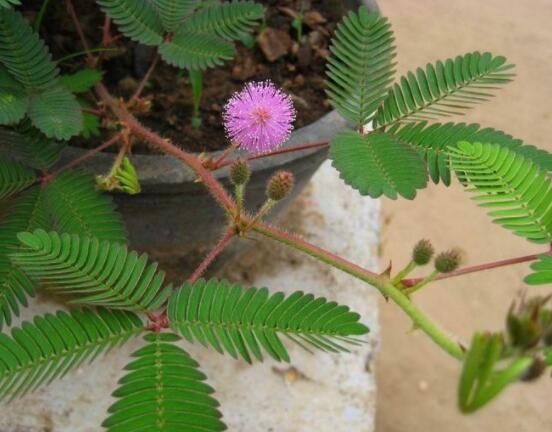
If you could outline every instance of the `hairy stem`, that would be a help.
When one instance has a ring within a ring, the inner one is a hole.
[[[474,273],[492,269],[528,262],[536,260],[541,254],[532,254],[530,255],[502,260],[481,264],[463,268],[447,273],[440,274],[433,279],[433,281],[441,280],[459,276],[471,273]],[[420,278],[406,279],[401,280],[401,284],[406,287],[413,287],[425,279],[425,276]]]
[[[124,132],[119,132],[111,138],[99,146],[95,148],[88,151],[79,157],[71,161],[50,174],[45,175],[43,179],[45,182],[54,178],[62,172],[66,170],[74,167],[98,153],[102,151],[115,144],[120,139]]]
[[[405,295],[386,278],[369,271],[340,257],[330,253],[286,232],[265,224],[257,224],[251,229],[263,235],[307,254],[327,264],[353,276],[375,287],[386,297],[394,301],[412,320],[415,326],[426,333],[431,339],[445,351],[455,358],[462,359],[464,355],[461,345],[446,334],[435,324]]]
[[[223,236],[215,246],[204,259],[188,279],[188,282],[193,284],[200,278],[207,269],[214,261],[224,250],[230,243],[236,234],[236,230],[234,226],[229,227]]]
[[[138,99],[141,95],[145,87],[157,65],[160,59],[160,57],[157,52],[152,62],[147,71],[140,82],[135,92],[131,97],[129,102],[132,102]]]
[[[259,222],[252,227],[254,231],[294,248],[342,271],[360,279],[375,287],[385,296],[392,299],[413,321],[415,325],[423,331],[439,346],[454,357],[459,359],[463,358],[463,351],[460,345],[446,334],[427,317],[399,290],[386,278],[361,267],[323,249],[309,243],[298,237]],[[220,183],[197,157],[177,147],[142,125],[127,111],[126,106],[111,95],[103,84],[99,83],[95,88],[98,95],[126,127],[149,143],[158,148],[165,153],[179,159],[195,171],[205,186],[221,206],[227,210],[231,215],[235,213],[235,203]],[[244,214],[241,221],[246,224],[251,223],[251,218]]]
[[[224,188],[204,166],[199,159],[192,154],[185,151],[175,146],[168,140],[163,138],[142,125],[135,117],[130,114],[123,103],[111,96],[107,89],[102,83],[96,84],[96,91],[98,95],[120,120],[124,124],[133,132],[150,144],[156,147],[165,153],[174,157],[183,162],[193,170],[199,177],[206,187],[226,211],[232,213],[235,208],[235,203],[231,197]]]
[[[328,147],[330,143],[327,141],[321,141],[319,142],[311,143],[273,151],[271,152],[248,157],[246,160],[250,161],[279,155],[289,153],[312,149]],[[234,160],[227,160],[215,165],[214,170],[219,169],[232,164],[236,161]]]
[[[90,57],[89,51],[90,47],[87,41],[85,36],[74,6],[72,0],[66,0],[66,5],[67,11],[72,20],[79,37],[82,45],[88,56]]]

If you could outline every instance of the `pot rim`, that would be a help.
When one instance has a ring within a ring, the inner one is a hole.
[[[140,182],[145,188],[143,192],[148,193],[148,186],[175,186],[196,181],[196,176],[192,170],[180,161],[169,155],[143,154],[133,154],[130,158],[138,173]],[[281,148],[290,148],[302,144],[330,140],[342,129],[346,126],[346,121],[335,111],[331,111],[312,123],[294,131],[286,143]],[[275,156],[253,160],[249,163],[253,172],[273,169],[277,167],[309,156],[315,153],[328,150],[325,148],[315,148],[286,153]],[[80,166],[86,170],[97,174],[107,172],[110,168],[114,158],[114,153],[99,152],[83,162]],[[87,149],[71,146],[67,146],[63,151],[58,165],[62,165],[86,153]],[[227,178],[230,169],[226,167],[214,172],[216,178]],[[224,149],[212,152],[208,152],[209,156],[216,158],[222,154]],[[236,155],[248,155],[245,151],[237,150]]]

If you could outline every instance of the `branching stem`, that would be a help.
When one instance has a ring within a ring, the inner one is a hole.
[[[87,41],[78,17],[72,0],[66,0],[66,5],[67,11],[72,20],[79,37],[84,50],[88,53],[87,56],[90,57],[89,51],[90,47]]]
[[[464,351],[460,344],[447,335],[434,323],[405,295],[386,278],[372,272],[307,242],[299,237],[269,225],[260,223],[251,228],[256,232],[303,252],[327,264],[353,276],[375,287],[386,297],[394,301],[412,320],[415,326],[423,331],[440,347],[456,359],[463,359]]]
[[[137,100],[141,95],[145,87],[157,65],[160,59],[159,53],[157,53],[147,71],[140,82],[134,94],[130,99],[129,103]]]
[[[313,149],[328,147],[330,142],[326,141],[321,141],[319,142],[311,143],[273,151],[271,152],[248,157],[246,160],[249,161],[276,156],[283,154]],[[215,165],[214,170],[219,169],[232,164],[236,161],[234,160],[227,160]]]
[[[530,255],[502,260],[462,268],[452,272],[440,274],[433,279],[433,281],[441,280],[459,276],[507,266],[528,262],[536,260],[541,254],[532,254]],[[401,282],[404,287],[413,287],[426,278],[421,276],[421,278],[407,279],[403,279]]]
[[[289,246],[370,284],[377,288],[386,298],[391,298],[413,321],[415,325],[423,331],[440,347],[458,360],[463,357],[463,351],[460,345],[453,339],[447,335],[411,302],[409,298],[393,285],[389,279],[361,267],[323,249],[309,243],[299,237],[262,223],[253,224],[252,230]],[[180,160],[193,170],[221,206],[231,215],[235,214],[236,206],[233,200],[219,182],[197,157],[183,150],[178,148],[168,141],[145,127],[134,118],[127,110],[125,104],[114,98],[103,84],[99,83],[95,86],[97,94],[119,119],[121,123],[127,127],[138,136],[167,154]],[[247,225],[251,222],[251,218],[243,213],[241,222]]]
[[[42,180],[45,182],[50,181],[62,172],[66,170],[74,167],[88,159],[94,155],[108,148],[116,143],[120,139],[124,132],[119,132],[111,138],[99,146],[95,148],[88,151],[79,157],[71,161],[65,165],[61,167],[52,173],[45,175]]]

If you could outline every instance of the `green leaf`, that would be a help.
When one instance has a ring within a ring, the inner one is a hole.
[[[171,286],[163,287],[164,279],[164,272],[157,271],[157,263],[148,264],[148,256],[128,250],[124,245],[82,236],[37,230],[32,233],[27,232],[17,235],[23,247],[17,252],[10,254],[12,262],[23,269],[32,279],[42,282],[46,290],[73,297],[70,303],[103,306],[113,309],[124,309],[142,311],[153,311],[161,307],[170,294]]]
[[[66,140],[80,133],[83,128],[83,121],[81,108],[74,95],[61,85],[57,85],[47,89],[42,92],[31,96],[29,110],[28,114],[34,126],[35,126],[48,137],[62,140]]]
[[[0,210],[4,216],[0,225],[0,331],[4,323],[11,325],[12,315],[19,316],[20,306],[27,306],[27,296],[34,296],[34,284],[25,274],[22,270],[10,262],[8,254],[18,249],[19,243],[16,233],[41,228],[48,228],[49,220],[47,212],[43,204],[41,191],[39,187],[34,187],[15,200],[4,204],[5,209]]]
[[[376,198],[383,195],[395,200],[399,194],[408,199],[413,199],[416,195],[416,190],[426,187],[427,181],[427,171],[423,160],[414,148],[394,135],[382,133],[371,133],[367,135],[362,135],[354,131],[347,130],[338,134],[331,143],[330,152],[330,157],[333,161],[333,165],[340,173],[342,179],[349,185],[361,193]]]
[[[49,314],[35,317],[32,323],[26,322],[11,331],[11,337],[5,334],[0,334],[0,400],[20,397],[44,384],[48,384],[54,379],[63,377],[66,373],[79,367],[84,363],[92,361],[101,353],[122,345],[143,331],[143,324],[137,316],[129,312],[85,309],[81,311],[59,312],[55,315]]]
[[[46,137],[39,131],[27,122],[24,122],[19,126],[17,131],[0,128],[0,155],[18,160],[29,166],[43,171],[47,170],[56,163],[60,156],[61,152],[66,145],[62,142],[58,142]]]
[[[145,45],[155,46],[160,45],[163,41],[163,29],[162,22],[154,5],[151,1],[145,0],[95,0],[106,14],[117,24],[119,31],[134,41],[139,42]]]
[[[530,145],[525,145],[523,141],[501,131],[490,128],[482,128],[477,124],[453,123],[441,124],[437,123],[428,125],[426,121],[415,123],[409,123],[401,127],[397,124],[390,128],[385,132],[395,135],[400,139],[413,145],[420,149],[428,166],[430,176],[436,185],[441,180],[446,186],[450,185],[451,177],[448,147],[455,146],[459,141],[478,142],[488,142],[498,144],[502,147],[506,147],[531,160],[543,170],[552,171],[552,154]]]
[[[187,31],[212,35],[216,35],[227,40],[240,40],[251,32],[259,23],[264,16],[265,11],[262,5],[249,1],[232,1],[211,6],[203,9],[191,16],[184,25],[183,29]]]
[[[490,210],[489,215],[494,218],[494,222],[533,242],[540,243],[548,243],[552,238],[552,188],[549,176],[529,159],[507,148],[503,148],[498,144],[488,144],[461,142],[456,147],[449,147],[452,167],[456,172],[461,182],[472,186],[466,190],[475,194],[473,199],[477,201],[479,205]]]
[[[119,188],[126,193],[132,195],[139,194],[141,191],[141,187],[139,182],[138,175],[136,171],[129,158],[125,157],[121,165],[115,174],[115,178],[117,179]]]
[[[141,431],[168,431],[211,432],[227,430],[221,419],[222,415],[218,409],[219,403],[210,395],[215,391],[205,382],[206,377],[198,368],[198,363],[183,350],[172,343],[181,338],[172,334],[162,333],[160,334],[148,334],[145,338],[147,345],[132,354],[134,360],[124,368],[128,372],[119,382],[120,386],[112,395],[118,399],[109,409],[109,417],[101,424],[108,432]]]
[[[185,18],[192,14],[192,13],[202,2],[202,0],[154,0],[155,5],[158,10],[164,29],[168,32],[173,32],[177,30],[183,22]]]
[[[428,64],[425,71],[420,67],[415,72],[409,72],[399,80],[389,92],[384,102],[379,108],[374,120],[375,126],[382,126],[405,121],[432,120],[436,118],[462,114],[468,109],[493,97],[493,92],[512,80],[514,74],[508,71],[514,66],[506,63],[506,59],[501,56],[494,56],[490,53],[472,52],[443,62],[439,60],[435,65]]]
[[[289,361],[289,355],[280,338],[284,336],[303,347],[310,346],[324,351],[333,352],[347,351],[346,344],[358,344],[358,340],[351,336],[363,335],[368,332],[368,328],[359,322],[359,315],[350,311],[348,307],[298,291],[287,297],[281,292],[271,295],[266,288],[253,288],[245,289],[238,285],[231,285],[223,280],[213,279],[209,281],[200,280],[194,284],[186,284],[174,293],[169,300],[168,313],[169,321],[173,330],[180,333],[190,342],[196,340],[206,347],[210,346],[220,353],[227,352],[234,358],[241,357],[250,363],[252,359],[251,354],[261,362],[263,358],[262,350],[278,361]]]
[[[44,89],[57,83],[59,71],[53,61],[44,43],[34,31],[29,23],[20,13],[10,9],[0,9],[0,61],[15,79],[19,81],[27,90]]]
[[[507,386],[517,381],[525,372],[532,362],[532,358],[524,358],[514,359],[507,367],[497,368],[503,349],[503,343],[501,335],[475,334],[465,358],[458,391],[458,402],[460,409],[463,413],[473,413],[488,403],[501,393]]]
[[[530,285],[538,285],[552,283],[552,256],[544,254],[538,257],[538,261],[531,264],[531,269],[535,271],[531,274],[525,277],[524,281]]]
[[[75,93],[84,93],[92,89],[95,84],[102,80],[102,74],[100,71],[93,69],[87,69],[89,68],[80,70],[75,73],[70,75],[66,75],[62,76],[60,80],[61,84],[67,88],[70,92]]]
[[[338,26],[330,48],[331,53],[327,65],[327,73],[328,77],[327,92],[333,105],[343,117],[347,119],[357,126],[362,126],[369,122],[385,96],[393,78],[394,37],[388,20],[375,13],[370,14],[367,8],[362,6],[357,13],[351,12]]]
[[[7,159],[0,159],[0,199],[4,199],[27,188],[36,181],[36,174],[33,170],[18,162]]]
[[[56,177],[45,189],[45,198],[55,222],[55,228],[60,232],[82,235],[108,241],[126,243],[125,229],[120,215],[116,210],[111,198],[104,194],[100,194],[95,188],[94,180],[91,175],[78,171],[65,171]]]
[[[19,5],[21,4],[20,0],[0,0],[0,9],[4,8],[8,8]]]
[[[163,60],[172,65],[181,68],[200,70],[222,65],[224,61],[234,58],[235,52],[234,45],[214,35],[206,34],[200,34],[188,31],[184,28],[176,32],[172,40],[163,43],[159,48],[159,52]]]
[[[0,125],[5,125],[17,123],[24,117],[28,107],[28,97],[22,85],[10,76],[8,72],[0,65]]]

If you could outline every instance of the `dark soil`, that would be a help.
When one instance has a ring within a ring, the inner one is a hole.
[[[253,34],[257,41],[250,50],[238,42],[236,57],[222,67],[207,70],[204,75],[204,88],[201,106],[202,126],[196,129],[191,126],[192,108],[192,95],[187,73],[160,62],[144,92],[140,112],[134,112],[146,125],[189,151],[204,151],[217,150],[227,146],[221,115],[224,105],[231,95],[242,88],[245,82],[270,79],[292,96],[297,112],[296,128],[313,122],[331,109],[324,91],[325,63],[329,52],[328,47],[337,23],[345,12],[344,1],[332,0],[294,0],[272,1],[261,1],[266,7],[266,25],[261,33]],[[119,50],[105,54],[104,69],[104,82],[115,95],[127,98],[132,95],[150,63],[155,51],[123,38],[114,46]],[[67,15],[62,0],[50,6],[42,27],[41,32],[56,59],[82,50],[72,24]],[[99,46],[102,34],[103,14],[92,0],[74,2],[85,32],[92,46]],[[302,39],[298,42],[296,29],[292,25],[294,14],[301,10],[302,3],[305,14]],[[108,136],[104,131],[101,136],[85,140],[81,138],[74,140],[74,144],[84,147],[95,147]],[[60,65],[65,73],[84,67],[84,59],[80,57]],[[23,3],[30,19],[43,0],[34,0]],[[149,152],[146,146],[138,143],[134,148],[136,152]],[[279,57],[270,59],[271,55]]]

